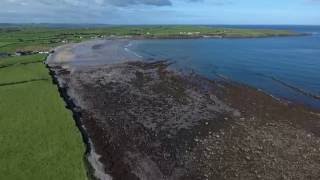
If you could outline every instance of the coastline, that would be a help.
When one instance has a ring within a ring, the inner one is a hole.
[[[261,178],[305,177],[309,176],[316,177],[320,166],[317,162],[320,149],[319,132],[319,113],[302,106],[286,104],[256,89],[225,81],[211,81],[196,75],[186,75],[166,69],[168,65],[165,61],[149,63],[136,60],[124,59],[125,55],[116,54],[105,60],[103,65],[92,65],[86,64],[80,68],[70,60],[61,62],[48,58],[49,68],[56,73],[60,88],[65,88],[72,101],[76,104],[76,110],[82,113],[80,120],[93,143],[99,160],[104,166],[105,173],[112,175],[114,179],[128,178],[133,179],[194,179],[208,178],[233,179],[239,177],[250,179]],[[291,152],[287,154],[288,144],[295,144]],[[300,166],[291,165],[296,161],[301,162]],[[308,168],[308,172],[303,172],[300,168]],[[280,172],[281,168],[285,168],[287,173]],[[115,47],[110,51],[120,52]],[[294,151],[295,148],[302,148],[299,152]],[[269,170],[265,170],[262,166],[267,166]],[[226,167],[229,171],[223,171]]]
[[[270,30],[275,32],[273,32],[265,34],[251,35],[253,34],[236,34],[238,33],[232,34],[213,34],[215,35],[209,34],[202,34],[184,35],[178,34],[180,35],[175,34],[169,35],[160,35],[162,36],[156,35],[139,35],[125,36],[119,38],[138,40],[148,39],[152,40],[153,39],[157,40],[166,39],[229,39],[254,38],[264,38],[279,37],[308,36],[313,35],[313,33],[304,32],[288,31],[282,34],[276,34],[276,30]],[[269,29],[257,29],[259,33],[259,30],[267,30]],[[229,29],[227,30],[231,30],[233,29]],[[242,29],[245,30],[247,29]]]

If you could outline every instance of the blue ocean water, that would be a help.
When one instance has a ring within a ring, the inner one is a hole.
[[[134,41],[130,49],[134,51],[146,59],[164,59],[175,62],[174,67],[186,70],[192,70],[202,75],[212,79],[220,77],[225,77],[230,79],[262,90],[276,97],[296,103],[303,104],[320,109],[320,26],[229,26],[227,27],[246,28],[254,28],[261,29],[265,28],[274,29],[287,29],[300,32],[306,32],[311,34],[307,36],[287,37],[257,38],[255,39],[246,38],[242,39],[202,39],[180,40],[140,40]]]

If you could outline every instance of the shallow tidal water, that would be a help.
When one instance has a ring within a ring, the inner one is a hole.
[[[147,60],[158,59],[165,59],[176,63],[172,67],[183,70],[192,71],[205,76],[211,79],[220,78],[222,77],[260,89],[276,97],[296,103],[300,104],[304,104],[314,108],[320,109],[320,26],[237,26],[235,27],[252,28],[287,29],[295,31],[310,33],[308,36],[290,37],[257,38],[253,39],[248,38],[240,39],[203,39],[181,40],[137,40],[132,42],[129,48]]]

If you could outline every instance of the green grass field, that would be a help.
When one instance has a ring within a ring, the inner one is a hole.
[[[0,151],[0,179],[9,180],[44,179],[56,179],[77,180],[86,179],[86,172],[83,158],[85,148],[80,133],[75,124],[71,112],[66,109],[63,101],[60,97],[56,86],[52,84],[52,81],[44,64],[40,63],[35,63],[22,65],[21,63],[26,63],[36,61],[40,61],[44,59],[44,55],[36,55],[11,58],[0,60],[0,66],[11,65],[5,68],[0,68],[0,142],[1,146]],[[4,85],[2,84],[32,80],[33,79],[42,79],[42,80],[12,85]]]
[[[17,56],[4,58],[0,59],[0,68],[6,66],[18,65],[23,64],[31,63],[36,62],[43,62],[45,56],[40,54],[34,54],[36,55],[24,56]]]
[[[9,42],[0,42],[0,47],[5,46],[11,43]]]

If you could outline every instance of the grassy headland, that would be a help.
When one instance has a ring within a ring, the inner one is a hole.
[[[86,173],[83,159],[84,151],[84,146],[81,140],[81,135],[76,127],[71,113],[65,107],[64,103],[60,97],[56,86],[52,82],[50,75],[43,62],[45,55],[33,55],[29,56],[13,57],[4,59],[0,59],[0,95],[0,141],[1,145],[0,152],[0,179],[86,179]]]
[[[34,27],[24,26],[22,27],[0,28],[0,52],[13,53],[18,50],[23,51],[47,51],[59,45],[70,42],[79,42],[93,38],[104,37],[121,37],[125,36],[128,38],[199,38],[205,37],[212,38],[252,38],[276,36],[288,36],[299,35],[298,33],[282,30],[275,30],[241,29],[217,28],[202,26],[117,26],[101,28],[82,28],[78,29],[66,28],[54,28]]]

